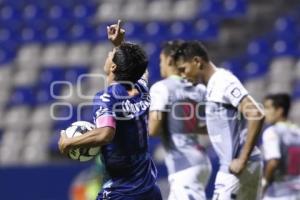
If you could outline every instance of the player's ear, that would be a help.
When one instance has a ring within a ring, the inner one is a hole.
[[[111,72],[115,72],[117,68],[117,65],[116,64],[112,64],[111,69],[110,67]]]
[[[284,109],[280,107],[278,108],[277,109],[277,114],[278,112],[281,117],[284,116]]]
[[[199,69],[202,70],[203,70],[204,65],[203,64],[203,59],[201,57],[197,56],[196,55],[193,59],[193,60],[196,64]]]

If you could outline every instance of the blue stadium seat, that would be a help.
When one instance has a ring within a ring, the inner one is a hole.
[[[20,9],[25,5],[26,5],[27,2],[28,4],[28,0],[13,0],[15,1],[9,0],[2,0],[1,2],[3,5],[12,7],[16,9]]]
[[[77,114],[80,114],[80,119],[77,120],[79,120],[93,122],[93,114],[92,116],[93,110],[93,106],[83,106],[85,107],[81,107],[80,110],[78,110],[79,113]]]
[[[266,57],[262,56],[261,57],[257,57],[254,59],[253,59],[250,57],[249,61],[246,63],[244,69],[245,79],[249,79],[258,78],[263,76],[267,74],[268,71],[269,61]]]
[[[293,93],[292,96],[295,101],[296,99],[299,100],[300,98],[300,80],[296,80],[293,85],[294,85]]]
[[[169,34],[169,30],[168,32],[169,27],[167,23],[161,22],[152,22],[145,24],[146,40],[151,41],[157,41],[158,43],[166,39],[168,34]]]
[[[43,85],[50,86],[50,84],[54,81],[60,81],[64,80],[65,73],[65,69],[61,67],[57,67],[55,66],[53,67],[49,67],[42,70],[40,74],[40,85]]]
[[[266,38],[257,38],[250,42],[249,43],[247,47],[247,54],[252,57],[260,56],[264,55],[269,56],[271,52],[270,43]]]
[[[209,16],[221,16],[223,12],[223,7],[222,5],[223,1],[221,0],[202,0],[200,4],[198,14],[200,17]]]
[[[74,19],[74,21],[82,23],[85,22],[91,18],[95,14],[97,6],[92,3],[89,4],[79,4],[75,5],[73,9],[72,10],[72,15]]]
[[[98,42],[107,41],[107,26],[112,24],[108,23],[102,23],[98,25],[97,25],[94,27],[93,28],[94,30],[91,35],[91,40],[94,42]]]
[[[38,19],[45,19],[46,17],[46,10],[40,6],[34,3],[32,4],[27,4],[22,10],[22,19],[25,21],[30,22],[34,21]]]
[[[296,41],[284,38],[278,38],[278,39],[274,41],[273,46],[273,56],[296,56],[297,54],[297,43]]]
[[[222,67],[230,71],[234,74],[242,81],[244,80],[245,75],[244,68],[243,70],[244,63],[243,59],[239,58],[233,58],[229,60],[227,60],[225,61],[220,64],[220,67]]]
[[[297,26],[298,26],[295,19],[289,16],[284,16],[286,17],[281,17],[277,19],[274,25],[274,30],[277,37],[282,37],[291,39],[297,37]]]
[[[20,42],[22,43],[26,43],[39,42],[41,39],[41,31],[36,30],[31,28],[26,28],[26,27],[20,30]]]
[[[65,73],[65,78],[64,78],[65,80],[70,82],[74,84],[76,83],[80,75],[87,74],[89,72],[89,68],[85,66],[80,67],[76,66],[77,67],[74,67],[70,69],[68,69]]]
[[[21,20],[21,14],[20,9],[17,9],[19,8],[13,5],[5,5],[1,7],[0,8],[0,18],[2,21],[17,20]]]
[[[157,52],[156,56],[154,53],[149,59],[148,69],[149,71],[149,84],[151,85],[156,82],[160,80],[161,79],[160,74],[159,58],[159,54]]]
[[[15,52],[12,50],[4,47],[0,47],[0,64],[4,64],[12,61],[12,60],[15,56]]]
[[[25,105],[33,105],[34,103],[34,89],[31,87],[19,87],[15,88],[11,96],[9,103],[10,106]]]
[[[87,25],[79,24],[75,24],[70,28],[69,33],[69,41],[71,42],[86,41],[90,39],[93,32],[93,29]]]
[[[245,15],[247,10],[247,0],[226,0],[224,1],[223,2],[223,12],[222,16],[228,18],[234,18]]]
[[[171,23],[169,27],[169,32],[170,38],[168,39],[187,39],[191,37],[193,31],[190,30],[193,30],[193,23],[190,21],[177,21],[172,23]]]
[[[52,153],[59,153],[58,144],[58,143],[60,136],[60,131],[63,129],[55,129],[51,131],[53,132],[53,134],[50,139],[49,144],[49,151]]]
[[[126,30],[126,38],[130,40],[135,40],[133,39],[139,40],[143,40],[145,35],[144,32],[144,27],[142,23],[140,22],[125,22],[123,26],[124,30]]]
[[[193,29],[192,29],[188,31],[193,33],[192,36],[194,39],[201,40],[208,40],[217,38],[219,31],[219,24],[217,19],[213,18],[202,18],[196,21],[195,21]]]
[[[9,29],[5,28],[1,28],[0,31],[0,47],[1,47],[7,50],[11,51],[15,51],[18,45],[18,40],[15,34]]]
[[[34,104],[38,105],[42,105],[49,104],[54,101],[54,99],[52,95],[50,93],[50,87],[46,86],[42,87],[38,87],[35,91],[34,95],[35,99]],[[55,93],[56,94],[60,92],[61,91],[54,91]],[[57,87],[54,89],[57,90]]]
[[[52,6],[48,8],[48,12],[47,15],[50,21],[59,21],[63,19],[71,19],[71,10],[64,6],[56,4],[57,5],[52,5]]]
[[[56,112],[54,112],[55,118],[58,120],[55,120],[53,125],[54,129],[55,130],[59,129],[60,130],[65,130],[69,125],[75,121],[79,121],[77,119],[77,108],[76,106],[72,106],[71,110],[70,107],[66,106],[58,106],[58,108]]]
[[[47,43],[58,42],[66,42],[67,40],[67,25],[63,23],[59,23],[55,25],[51,25],[47,27],[44,31],[44,36],[43,41]]]

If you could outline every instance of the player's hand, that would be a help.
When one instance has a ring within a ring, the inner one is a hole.
[[[230,172],[233,174],[238,175],[243,171],[246,166],[246,162],[241,159],[237,158],[238,159],[233,159],[229,167]]]
[[[264,196],[269,185],[268,181],[264,178],[261,180],[262,194],[261,192],[262,198],[262,200]]]
[[[112,24],[114,25],[107,26],[107,31],[108,39],[115,45],[113,46],[117,46],[121,45],[121,44],[124,40],[125,34],[125,30],[121,28],[121,20],[118,20],[117,24]]]
[[[60,136],[60,140],[59,138],[58,145],[59,149],[62,154],[67,155],[69,151],[69,149],[67,143],[68,138],[64,130],[62,130]]]

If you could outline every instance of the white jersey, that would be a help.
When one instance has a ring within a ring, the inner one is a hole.
[[[224,69],[218,68],[216,72],[212,76],[208,82],[206,98],[207,102],[206,107],[206,120],[209,136],[215,150],[220,160],[220,170],[226,173],[228,173],[230,163],[235,158],[237,158],[244,143],[246,136],[246,122],[241,113],[238,112],[238,106],[242,99],[248,95],[247,91],[236,77],[228,71]],[[251,155],[250,160],[260,160],[260,152],[256,146]]]
[[[266,193],[267,196],[272,197],[288,196],[296,193],[300,193],[300,129],[295,125],[291,123],[285,122],[280,122],[269,127],[264,131],[263,136],[263,143],[262,143],[264,158],[265,160],[276,159],[280,159],[280,164],[278,169],[276,170],[273,183],[271,184]]]
[[[173,76],[158,82],[151,87],[150,92],[151,102],[150,111],[160,111],[166,113],[166,123],[164,129],[163,127],[162,141],[167,153],[165,160],[169,175],[200,164],[210,164],[207,156],[203,149],[198,142],[198,130],[197,128],[200,123],[198,109],[198,102],[204,102],[205,94],[205,86],[203,85],[194,86],[190,83],[177,76]]]

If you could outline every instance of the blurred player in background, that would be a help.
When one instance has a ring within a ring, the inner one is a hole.
[[[198,200],[202,200],[206,199],[205,192],[205,188],[211,173],[211,166],[210,161],[203,148],[198,141],[198,135],[201,130],[198,111],[199,107],[198,102],[204,103],[205,89],[204,85],[199,85],[195,86],[189,82],[180,77],[180,73],[176,67],[172,56],[183,42],[179,41],[171,41],[164,44],[160,59],[160,65],[161,75],[164,79],[154,84],[150,90],[151,102],[149,118],[149,133],[153,136],[160,135],[165,149],[167,153],[165,158],[165,162],[168,169],[170,188],[169,200],[188,200],[193,199]]]
[[[104,168],[103,164],[100,158],[100,156],[99,156],[95,158],[95,164],[91,166],[91,167],[80,172],[73,181],[73,182],[70,189],[70,200],[94,200],[97,198],[98,194],[102,187],[103,182]]]
[[[61,152],[66,153],[72,148],[101,146],[101,152],[102,160],[105,166],[107,176],[101,192],[98,196],[98,200],[158,200],[162,199],[160,191],[156,184],[157,171],[148,151],[148,126],[147,122],[150,100],[147,85],[145,81],[141,79],[147,68],[148,62],[145,52],[138,45],[129,43],[123,42],[125,31],[120,28],[120,19],[117,24],[107,27],[108,37],[116,47],[109,54],[105,63],[104,70],[107,75],[107,81],[109,85],[104,91],[97,93],[94,99],[94,119],[97,128],[78,137],[68,138],[62,132],[59,144]]]
[[[289,94],[271,94],[266,97],[264,102],[266,118],[266,122],[271,125],[271,126],[266,129],[263,134],[263,146],[264,158],[266,161],[264,176],[262,183],[265,194],[264,200],[300,200],[300,128],[287,120],[291,102]]]
[[[184,44],[179,48],[176,57],[178,67],[183,68],[186,76],[192,80],[203,82],[207,86],[206,101],[206,123],[210,139],[215,150],[220,160],[220,168],[217,175],[215,183],[215,188],[213,200],[229,200],[233,199],[246,200],[257,200],[260,196],[260,186],[262,170],[262,165],[260,151],[255,145],[263,124],[264,115],[253,98],[250,97],[247,91],[236,77],[231,73],[224,69],[218,68],[211,62],[206,49],[199,41],[192,41]]]

